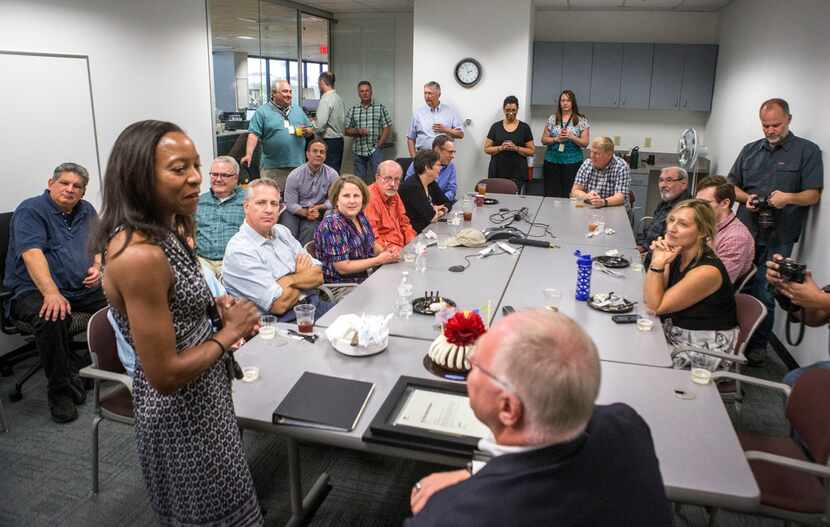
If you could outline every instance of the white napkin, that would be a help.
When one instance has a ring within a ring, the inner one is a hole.
[[[348,314],[339,316],[325,331],[326,336],[332,344],[335,340],[346,340],[351,341],[355,330],[357,333],[359,346],[366,347],[380,344],[386,341],[389,335],[389,329],[388,324],[393,315],[368,315],[364,313],[359,316],[354,314]]]

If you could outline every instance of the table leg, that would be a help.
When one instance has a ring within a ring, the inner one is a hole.
[[[292,515],[285,527],[298,527],[306,524],[311,518],[327,495],[332,487],[329,482],[329,477],[327,473],[321,474],[305,497],[302,497],[302,486],[299,453],[299,446],[296,439],[286,437],[289,463],[289,480],[290,500]]]

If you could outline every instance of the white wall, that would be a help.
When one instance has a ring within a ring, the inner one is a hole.
[[[632,42],[677,43],[686,44],[718,44],[719,13],[653,12],[567,11],[537,10],[535,14],[534,41]],[[589,107],[583,102],[579,107],[592,124],[592,137],[605,136],[620,136],[620,148],[627,149],[637,145],[643,145],[646,137],[652,137],[652,146],[640,148],[644,152],[676,152],[679,135],[686,128],[695,126],[705,143],[707,113],[700,112],[633,110]],[[554,106],[532,106],[530,122],[536,143],[539,144],[546,119],[554,110]]]
[[[758,115],[759,104],[770,97],[782,97],[789,102],[793,116],[791,128],[796,134],[816,142],[822,149],[826,182],[830,167],[827,160],[830,155],[830,107],[827,96],[830,91],[830,43],[825,36],[830,23],[830,4],[824,0],[801,0],[790,2],[779,2],[775,0],[736,0],[721,13],[720,52],[714,94],[713,108],[707,126],[711,157],[718,173],[727,173],[743,145],[762,136]],[[830,201],[826,195],[810,216],[805,236],[796,256],[808,264],[820,286],[830,282],[830,255],[826,242],[830,237]],[[802,365],[827,358],[827,330],[808,330],[803,344],[791,352]],[[779,310],[776,320],[776,333],[784,343],[783,320]]]
[[[372,82],[375,100],[385,105],[392,117],[394,147],[384,151],[384,157],[388,159],[408,156],[405,137],[411,115],[412,79],[412,55],[413,17],[411,13],[378,13],[367,14],[348,14],[338,15],[336,24],[332,25],[332,70],[336,76],[336,88],[347,107],[358,104],[357,83],[363,79]],[[351,157],[351,138],[346,138],[343,165],[343,172],[352,173],[353,169]]]
[[[516,95],[520,101],[519,119],[527,121],[528,81],[530,73],[530,49],[532,45],[532,4],[530,0],[519,0],[508,3],[482,2],[475,0],[457,0],[450,2],[439,0],[416,0],[414,7],[413,71],[412,82],[412,107],[423,106],[423,84],[434,79],[442,85],[441,101],[455,108],[462,120],[471,119],[471,124],[465,130],[465,139],[456,142],[459,189],[471,190],[474,182],[487,176],[489,159],[483,152],[483,142],[492,123],[502,118],[501,105],[506,95]],[[475,57],[483,66],[482,80],[472,88],[463,88],[454,79],[454,70],[457,62],[464,57]]]
[[[7,0],[0,3],[0,50],[88,55],[102,169],[105,169],[110,150],[118,134],[132,122],[145,119],[169,120],[182,126],[193,139],[203,159],[211,159],[213,152],[211,117],[210,84],[205,0],[177,0],[174,8],[166,0],[143,0],[139,2],[99,0]],[[60,89],[60,79],[55,79],[55,89]],[[87,196],[98,206],[95,197]],[[3,191],[15,193],[14,188]]]

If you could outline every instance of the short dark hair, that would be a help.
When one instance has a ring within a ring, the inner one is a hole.
[[[439,92],[441,91],[441,87],[439,83],[435,81],[430,81],[426,83],[425,82],[424,88],[429,87],[438,90]]]
[[[194,232],[194,225],[192,216],[175,216],[172,224],[158,205],[155,190],[157,186],[155,164],[157,145],[167,133],[184,133],[180,127],[172,123],[154,120],[146,120],[132,124],[123,130],[116,140],[110,154],[103,182],[103,194],[101,216],[91,241],[93,252],[105,254],[109,241],[116,229],[123,227],[126,233],[124,245],[111,256],[117,256],[126,248],[136,231],[146,235],[152,243],[161,243],[171,231],[184,243]]]
[[[728,182],[724,176],[708,176],[700,180],[697,185],[697,192],[711,187],[715,187],[715,198],[719,203],[726,199],[730,199],[730,206],[736,202],[736,194],[734,185]]]
[[[323,81],[327,85],[333,87],[335,86],[335,74],[329,71],[325,71],[327,72],[322,72],[319,76],[319,80]]]
[[[509,104],[515,104],[518,110],[519,104],[519,102],[517,97],[513,95],[509,95],[504,99],[503,104],[503,108],[507,106]]]
[[[364,85],[366,85],[371,89],[373,89],[371,82],[367,80],[363,80],[359,81],[357,86],[359,88]]]
[[[446,143],[452,142],[452,138],[444,134],[439,134],[434,138],[432,145],[433,150],[440,148],[443,148]]]
[[[337,203],[339,195],[346,183],[351,183],[358,187],[362,195],[362,204],[361,211],[364,210],[368,203],[370,197],[368,188],[365,182],[360,177],[348,174],[339,177],[331,184],[328,195],[329,200],[335,210],[337,209]]]
[[[767,100],[762,103],[759,109],[759,114],[773,106],[778,106],[783,110],[786,115],[791,115],[788,103],[784,99],[778,98],[772,98]]]
[[[435,165],[440,159],[438,154],[432,150],[421,150],[417,152],[413,162],[415,175],[420,175],[424,173],[426,169]]]
[[[311,146],[314,144],[322,144],[326,150],[327,152],[327,143],[321,138],[316,136],[308,142],[306,146],[306,152],[310,151]]]

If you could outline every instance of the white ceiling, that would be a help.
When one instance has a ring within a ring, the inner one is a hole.
[[[536,9],[551,10],[607,10],[640,11],[719,11],[733,0],[535,0]]]

